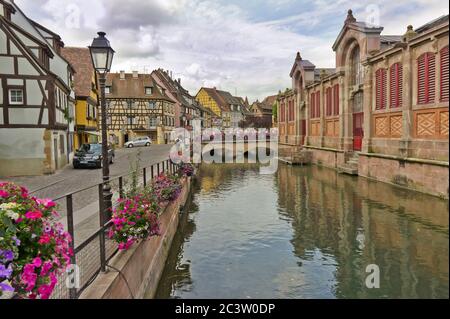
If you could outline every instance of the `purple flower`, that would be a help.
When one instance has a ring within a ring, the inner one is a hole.
[[[13,288],[9,285],[5,283],[1,283],[0,281],[0,291],[5,291],[14,292],[14,288]]]
[[[6,261],[12,261],[14,258],[14,253],[12,251],[8,250],[4,251],[0,250],[0,256],[3,256],[3,259]]]
[[[11,266],[10,264],[7,269],[5,266],[6,265],[0,264],[0,278],[9,278],[13,272]]]
[[[14,241],[16,245],[16,246],[20,246],[21,242],[16,236],[13,236],[12,238]]]

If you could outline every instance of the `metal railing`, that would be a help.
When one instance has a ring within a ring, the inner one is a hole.
[[[104,182],[82,188],[53,200],[58,203],[65,218],[60,221],[66,224],[66,229],[73,239],[70,245],[74,253],[71,259],[71,263],[78,272],[64,275],[60,277],[52,295],[53,299],[77,299],[88,286],[93,282],[100,272],[105,272],[108,263],[118,251],[116,242],[107,238],[106,233],[112,225],[110,218],[111,210],[106,208],[103,187],[107,183]],[[140,169],[137,175],[139,185],[144,187],[162,172],[173,174],[177,171],[178,165],[167,159],[163,161]],[[109,181],[113,195],[113,203],[126,195],[127,179],[132,179],[131,174],[112,177]],[[92,192],[96,188],[98,204],[98,211],[96,212],[92,205],[97,205],[95,200],[76,212],[74,203],[76,198],[78,203],[84,201],[83,196],[88,194],[92,197]],[[90,214],[76,224],[77,213],[84,214],[83,209]],[[96,218],[99,225],[92,229]],[[75,285],[78,281],[79,285]]]

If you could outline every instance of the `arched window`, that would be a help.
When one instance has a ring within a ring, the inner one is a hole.
[[[448,102],[449,100],[449,48],[448,46],[440,50],[440,101],[443,102]]]
[[[358,45],[357,47],[353,49],[351,56],[351,69],[352,85],[359,85],[363,83],[363,70],[360,57],[360,50]]]
[[[393,108],[401,107],[402,105],[403,83],[403,71],[402,64],[400,63],[396,63],[391,66],[390,71],[390,107]]]
[[[387,78],[385,69],[381,68],[376,71],[376,109],[378,110],[387,108],[386,107],[386,84]]]
[[[421,55],[418,59],[418,104],[429,104],[435,102],[435,53],[428,52]]]

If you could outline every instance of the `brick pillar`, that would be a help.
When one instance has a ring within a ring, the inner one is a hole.
[[[414,72],[414,65],[415,65],[412,61],[411,51],[407,49],[404,51],[402,64],[403,66],[403,92],[402,99],[403,103],[402,110],[402,138],[401,138],[399,150],[402,157],[410,157],[410,147],[413,131],[413,113],[412,109],[413,101],[413,85],[414,81],[413,76]]]
[[[310,98],[309,100],[310,92],[306,90],[305,91],[305,111],[304,111],[306,127],[305,134],[305,145],[310,145],[309,137],[310,123],[310,113],[311,115],[310,106]]]
[[[370,153],[372,149],[372,99],[373,93],[372,86],[373,88],[372,71],[372,66],[369,64],[364,64],[364,96],[363,103],[364,121],[363,126],[364,132],[364,136],[362,146],[362,152]]]
[[[350,79],[349,68],[345,68],[346,70],[344,80],[341,91],[342,110],[343,114],[342,113],[343,123],[343,150],[347,152],[353,151],[353,122],[352,103],[350,93],[351,86],[350,85]]]
[[[344,141],[345,137],[345,126],[346,122],[344,110],[344,106],[346,102],[345,91],[345,79],[344,77],[340,77],[338,83],[339,81],[339,142],[338,149],[343,150],[345,149],[345,145]]]
[[[324,104],[325,106],[324,99],[324,85],[325,84],[321,83],[319,88],[320,92],[320,106],[319,104],[320,110],[320,147],[324,147],[325,124],[325,113]]]

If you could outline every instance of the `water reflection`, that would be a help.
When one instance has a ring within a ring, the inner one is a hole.
[[[191,208],[177,236],[157,293],[157,298],[397,298],[448,298],[448,201],[360,178],[339,175],[333,170],[313,166],[301,168],[281,165],[276,175],[270,176],[259,175],[257,167],[246,165],[211,165],[202,167]],[[381,272],[379,289],[369,289],[365,286],[366,268],[370,264],[377,264]]]

